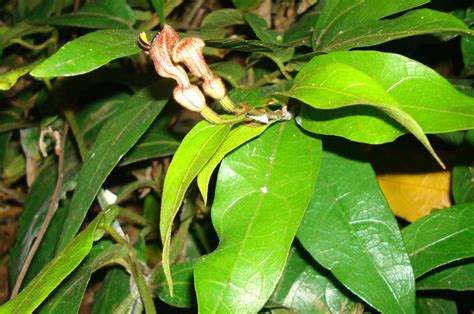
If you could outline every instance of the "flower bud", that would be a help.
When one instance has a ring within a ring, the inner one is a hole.
[[[173,92],[174,99],[181,105],[187,109],[191,111],[200,112],[206,107],[206,101],[204,96],[197,86],[191,84],[187,87],[181,86],[176,87]]]
[[[223,99],[226,95],[226,89],[222,81],[219,77],[212,77],[212,79],[210,80],[205,80],[203,83],[202,87],[205,93],[209,95],[211,97],[215,99],[219,100]]]

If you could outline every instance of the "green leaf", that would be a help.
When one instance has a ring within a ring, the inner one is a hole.
[[[297,310],[301,313],[362,313],[363,308],[361,304],[354,302],[354,297],[337,282],[328,271],[318,265],[300,248],[296,248],[291,251],[284,271],[270,301],[273,304],[277,304],[284,307]]]
[[[24,22],[20,22],[13,27],[5,27],[7,26],[0,27],[0,51],[14,44],[14,39],[21,39],[22,37],[38,33],[48,33],[52,31],[53,27],[32,25]]]
[[[163,190],[160,219],[160,232],[163,245],[162,262],[164,271],[170,290],[170,294],[173,295],[173,285],[170,270],[170,253],[171,235],[174,219],[180,207],[186,192],[193,179],[195,178],[207,162],[217,150],[224,140],[231,129],[231,125],[213,125],[205,121],[201,121],[186,135],[173,158],[166,175]]]
[[[6,91],[13,87],[16,83],[19,78],[29,73],[36,65],[39,61],[37,61],[25,66],[11,70],[5,73],[0,74],[0,90]]]
[[[151,0],[151,3],[157,14],[161,25],[165,25],[166,22],[165,17],[165,1],[163,0]]]
[[[201,258],[195,265],[194,276],[199,312],[207,313],[222,312],[248,313],[256,312],[262,308],[274,289],[283,271],[290,248],[314,187],[319,169],[321,142],[302,132],[293,121],[273,124],[258,138],[242,146],[225,158],[221,165],[217,180],[216,195],[211,211],[213,224],[220,239],[219,247],[212,253]]]
[[[208,184],[215,169],[221,161],[227,154],[243,144],[258,136],[268,128],[269,124],[257,127],[251,127],[244,125],[240,125],[231,130],[227,137],[211,158],[205,165],[198,175],[197,180],[198,186],[203,198],[204,202],[207,203],[208,195]]]
[[[175,152],[179,145],[179,141],[166,130],[166,125],[160,121],[156,121],[146,132],[138,142],[123,158],[120,164],[121,166],[130,164],[141,161],[159,157],[172,155]]]
[[[263,42],[272,43],[282,43],[283,39],[283,33],[272,30],[269,29],[265,19],[253,13],[244,13],[244,17],[246,21],[250,26],[254,32],[258,39],[262,40]]]
[[[416,278],[435,268],[460,259],[474,257],[474,215],[472,215],[474,208],[474,203],[469,203],[434,212],[430,215],[426,216],[404,228],[402,232],[406,248],[409,254]]]
[[[431,272],[424,275],[417,280],[416,286],[417,290],[458,290],[456,291],[474,290],[474,259],[470,258],[457,263],[452,263],[434,270]]]
[[[460,204],[474,202],[474,161],[472,157],[474,153],[474,130],[471,130],[466,134],[460,151],[457,158],[457,163],[452,172],[452,181],[451,185],[453,198],[456,204]]]
[[[238,87],[240,81],[246,76],[245,70],[242,65],[237,62],[227,61],[229,62],[216,62],[209,65],[212,71],[217,75],[226,80],[234,87]]]
[[[55,16],[42,20],[33,20],[33,23],[40,24],[93,28],[109,28],[114,29],[127,28],[131,28],[135,22],[135,18],[132,9],[127,4],[126,0],[96,0],[90,2],[75,12],[59,16]]]
[[[139,31],[135,30],[100,30],[88,34],[70,42],[63,46],[54,54],[36,67],[31,73],[32,76],[39,77],[73,76],[86,73],[96,69],[104,65],[113,60],[138,53],[140,49],[137,42]]]
[[[214,38],[212,39],[224,38],[227,32],[226,28],[230,26],[237,25],[245,24],[242,13],[238,10],[234,9],[222,9],[212,12],[205,16],[201,24],[201,27],[198,35],[208,39]]]
[[[161,272],[158,278],[158,285],[156,291],[157,294],[160,299],[167,304],[181,308],[187,308],[194,307],[196,304],[193,279],[193,273],[194,267],[192,261],[185,262],[187,263],[172,265],[171,268],[171,274],[173,278],[174,292],[173,296],[170,295],[170,290],[163,272]]]
[[[62,249],[72,238],[79,229],[85,217],[88,210],[102,185],[110,173],[120,160],[138,141],[159,114],[167,102],[170,93],[170,89],[163,81],[144,88],[131,97],[120,113],[107,122],[101,130],[89,155],[84,162],[77,181],[77,188],[72,198],[71,208],[58,244],[58,251]]]
[[[316,23],[312,41],[313,50],[320,51],[348,50],[352,48],[372,46],[396,39],[418,35],[439,33],[448,34],[474,34],[463,22],[450,14],[426,9],[411,11],[395,18],[387,18],[387,17],[419,6],[430,1],[428,0],[412,0],[384,2],[373,0],[337,0],[328,1]]]
[[[95,237],[95,233],[104,216],[102,213],[95,218],[93,222],[72,241],[30,282],[30,284],[15,297],[0,307],[0,313],[11,313],[15,312],[22,313],[29,313],[36,309],[57,286],[77,267],[90,251]]]
[[[229,95],[234,102],[239,103],[243,103],[252,106],[253,108],[266,107],[271,100],[272,102],[272,97],[262,89],[258,89],[254,88],[249,89],[233,88],[229,93]]]
[[[94,314],[113,313],[117,308],[127,297],[130,293],[130,275],[125,270],[118,268],[112,268],[107,274],[99,290],[94,297],[94,301],[92,306],[91,313]]]
[[[311,46],[311,35],[313,34],[315,22],[319,16],[318,10],[312,10],[298,19],[288,30],[284,35],[283,44],[296,47],[301,46]]]
[[[457,306],[455,301],[450,299],[437,297],[430,297],[418,297],[416,302],[417,314],[431,314],[435,313],[440,314],[458,314]]]
[[[318,109],[332,109],[347,107],[332,111],[307,109],[298,120],[302,126],[309,131],[322,134],[342,136],[355,141],[376,144],[392,141],[405,132],[402,126],[415,135],[432,154],[436,157],[424,133],[441,133],[474,128],[474,100],[453,88],[450,83],[430,68],[400,55],[369,51],[356,51],[352,52],[337,52],[313,58],[299,73],[292,88],[284,94],[298,99]],[[366,106],[346,107],[355,105],[369,105],[375,108]],[[377,108],[387,115],[377,114]]]
[[[344,153],[324,152],[320,174],[313,196],[298,233],[298,238],[304,247],[319,264],[331,271],[338,280],[374,308],[385,313],[413,313],[415,304],[415,286],[413,273],[408,256],[405,250],[397,223],[377,183],[375,174],[370,165],[357,154],[357,147],[345,142],[334,146],[337,152],[345,145]],[[345,151],[351,152],[348,156]]]
[[[261,41],[255,40],[247,40],[236,38],[226,38],[224,39],[209,39],[205,41],[207,46],[214,48],[226,49],[235,51],[250,52],[269,52],[281,49],[289,48],[282,45],[271,43],[266,43]]]
[[[62,282],[58,289],[53,292],[47,300],[40,308],[39,313],[78,313],[85,292],[91,276],[96,270],[119,260],[123,260],[127,255],[128,251],[126,246],[122,244],[116,244],[114,245],[110,242],[103,241],[93,246],[89,254],[78,268]]]

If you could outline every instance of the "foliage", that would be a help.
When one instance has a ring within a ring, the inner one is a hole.
[[[12,297],[0,299],[0,313],[29,312],[65,313],[162,312],[189,309],[203,313],[291,312],[314,313],[361,313],[368,310],[390,313],[456,312],[456,306],[473,309],[466,300],[474,286],[474,148],[473,9],[468,0],[449,4],[426,0],[216,1],[142,0],[38,1],[20,0],[5,3],[0,28],[1,71],[0,78],[0,168],[1,226],[10,240],[0,252],[2,268],[7,267],[10,290],[1,293]],[[402,177],[398,185],[425,185],[433,192],[432,179],[442,168],[445,181],[451,176],[450,199],[427,210],[414,201],[378,185]],[[157,26],[166,24],[177,30],[183,45],[198,36],[205,41],[205,61],[191,53],[179,65],[172,47],[153,47]],[[184,102],[179,92],[202,90],[209,96],[196,114],[178,106]],[[191,72],[176,87],[171,79],[186,66]],[[405,157],[402,167],[391,162],[393,150]],[[204,62],[195,69],[190,62]]]

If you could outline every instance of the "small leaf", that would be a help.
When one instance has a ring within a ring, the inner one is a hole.
[[[263,42],[272,43],[281,43],[283,40],[283,33],[272,30],[269,29],[265,19],[253,13],[244,13],[244,17],[246,21],[250,26],[254,32],[258,39],[262,40]]]
[[[402,232],[406,248],[409,254],[411,262],[416,278],[435,268],[460,259],[474,257],[474,215],[472,215],[474,208],[474,203],[459,205],[430,214],[404,228]]]
[[[94,297],[94,301],[92,306],[91,313],[94,314],[113,313],[122,302],[129,296],[130,292],[129,285],[130,287],[130,275],[125,270],[118,268],[114,268],[108,272],[99,290]]]
[[[247,40],[236,38],[226,38],[224,39],[210,39],[205,41],[207,46],[214,48],[226,49],[235,51],[250,52],[269,52],[281,49],[289,48],[282,45],[271,43],[266,43],[261,41],[255,40]]]
[[[102,213],[95,218],[93,222],[62,250],[30,283],[30,284],[15,297],[0,307],[0,313],[11,313],[15,312],[24,313],[30,313],[37,308],[58,285],[75,269],[91,250],[95,235],[96,230],[103,219]]]
[[[246,76],[245,70],[242,65],[237,62],[227,61],[229,62],[216,62],[209,65],[212,71],[217,75],[228,81],[233,87],[238,87],[240,81]]]
[[[58,251],[62,249],[72,238],[79,229],[86,215],[88,210],[102,185],[110,173],[120,160],[135,144],[152,123],[164,107],[170,92],[169,86],[163,85],[163,81],[159,83],[151,85],[139,91],[122,107],[122,111],[107,122],[101,130],[89,155],[84,162],[77,181],[77,188],[71,200],[71,209],[63,229],[58,245]]]
[[[210,13],[204,17],[198,35],[207,39],[215,39],[224,38],[227,32],[226,28],[230,26],[237,25],[245,24],[242,13],[238,10],[234,9],[222,9]]]
[[[170,295],[173,296],[173,285],[170,270],[170,249],[172,228],[174,219],[180,207],[187,189],[193,180],[216,151],[222,143],[231,129],[231,125],[213,125],[203,120],[195,126],[185,137],[175,154],[170,165],[166,175],[163,190],[160,219],[160,232],[163,245],[162,262],[164,271],[170,291]]]
[[[137,162],[159,157],[172,155],[175,152],[179,145],[179,141],[166,130],[166,126],[158,121],[156,121],[146,132],[140,139],[136,145],[125,155],[120,163],[121,166],[131,164]]]
[[[205,203],[207,203],[208,193],[208,185],[213,172],[217,166],[226,155],[241,145],[256,137],[266,130],[269,124],[257,127],[249,127],[245,125],[240,125],[231,130],[227,137],[222,144],[200,172],[197,178],[198,186]]]
[[[137,42],[139,31],[135,30],[100,30],[88,34],[70,42],[63,46],[54,54],[36,67],[31,73],[32,76],[39,77],[73,76],[86,73],[96,69],[104,65],[113,60],[138,53],[140,49]]]
[[[132,10],[127,4],[126,0],[96,0],[90,2],[75,12],[63,15],[50,17],[43,20],[35,19],[32,23],[39,24],[80,27],[91,28],[109,28],[114,29],[127,28],[131,28],[135,22],[135,18]]]
[[[220,240],[217,250],[201,258],[195,265],[194,276],[199,312],[206,313],[226,312],[239,313],[254,313],[262,308],[273,291],[282,272],[293,240],[311,195],[319,168],[321,141],[302,132],[293,121],[273,124],[258,138],[242,146],[226,157],[221,165],[217,179],[216,196],[211,210],[212,221]]]
[[[416,285],[417,290],[452,290],[459,291],[474,290],[474,259],[471,258],[443,266],[432,271],[424,275],[417,280]]]
[[[174,289],[173,287],[174,295],[170,295],[170,290],[163,272],[159,274],[158,281],[158,285],[156,291],[157,294],[160,299],[167,304],[181,308],[188,308],[196,306],[196,298],[194,290],[193,275],[194,266],[192,261],[185,262],[187,263],[172,265],[171,268],[171,274],[174,280],[173,281]]]
[[[457,159],[457,165],[453,168],[452,177],[452,192],[455,203],[460,204],[474,202],[474,161],[472,157],[474,153],[474,130],[467,132]]]
[[[375,174],[369,164],[363,161],[355,146],[344,143],[330,148],[338,153],[324,151],[321,170],[313,196],[298,233],[298,238],[304,247],[319,264],[331,271],[334,276],[350,290],[376,309],[385,313],[414,313],[415,299],[415,286],[413,272],[397,223],[377,184]]]
[[[317,264],[300,248],[296,248],[291,251],[284,271],[276,288],[271,299],[271,304],[276,304],[304,313],[363,313],[363,307],[360,303],[356,303],[353,296],[341,286],[329,272]]]
[[[258,6],[259,6],[262,1],[263,0],[232,0],[232,1],[237,8],[240,9],[245,9],[254,8]]]
[[[8,90],[14,86],[19,78],[29,73],[36,65],[39,61],[37,61],[25,66],[11,70],[5,73],[0,74],[0,90],[4,90],[4,91]]]
[[[394,18],[387,17],[419,6],[430,1],[428,0],[415,0],[395,1],[388,3],[375,0],[360,1],[356,0],[336,0],[327,2],[317,21],[313,35],[312,50],[321,51],[348,50],[352,48],[372,46],[396,39],[418,35],[442,33],[447,34],[473,34],[463,22],[450,14],[427,9],[422,9],[408,12],[401,16]]]
[[[447,298],[442,298],[438,297],[434,298],[421,296],[417,298],[416,304],[417,314],[431,314],[435,313],[444,314],[457,314],[458,312],[455,300]]]
[[[392,141],[405,132],[401,126],[405,127],[410,132],[437,158],[424,133],[441,133],[474,128],[474,99],[457,91],[443,78],[430,68],[400,55],[368,51],[355,51],[353,52],[337,52],[315,57],[299,72],[291,89],[284,94],[298,99],[318,109],[332,109],[348,107],[332,111],[307,109],[298,120],[305,129],[316,133],[342,136],[355,141],[376,144]],[[372,110],[369,106],[347,107],[354,105],[367,105],[376,107]],[[386,116],[376,111],[381,110]]]

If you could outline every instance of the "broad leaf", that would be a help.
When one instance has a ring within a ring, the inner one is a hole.
[[[113,60],[138,53],[140,49],[137,42],[139,31],[133,30],[100,30],[85,35],[75,40],[69,42],[61,48],[53,55],[37,66],[31,73],[32,76],[39,77],[72,76],[86,73],[96,69],[104,65]]]
[[[424,133],[441,133],[474,128],[474,100],[458,91],[446,80],[430,68],[400,55],[369,51],[355,51],[353,52],[338,52],[316,57],[305,66],[297,76],[293,87],[284,94],[298,99],[318,109],[333,109],[345,107],[337,110],[316,110],[308,108],[304,110],[302,117],[298,117],[298,121],[305,129],[316,133],[342,136],[355,141],[376,144],[392,141],[406,131],[412,132],[435,157],[435,155]],[[370,105],[368,106],[348,107],[354,105]]]
[[[240,125],[231,130],[226,139],[207,163],[198,175],[197,180],[198,186],[205,203],[207,203],[208,195],[208,188],[209,182],[214,171],[217,166],[226,155],[238,147],[261,134],[269,126],[267,125],[256,127],[251,127],[244,125]]]
[[[375,0],[336,0],[327,2],[317,21],[313,35],[312,42],[313,51],[321,51],[348,50],[352,48],[372,46],[395,39],[424,34],[440,33],[449,34],[472,34],[468,27],[460,20],[449,14],[427,9],[422,9],[408,12],[401,16],[394,18],[387,17],[421,5],[430,1],[428,0],[411,0],[386,2]]]
[[[220,146],[231,129],[231,125],[213,125],[205,121],[203,121],[198,124],[186,135],[173,158],[166,175],[163,190],[160,218],[160,231],[163,248],[162,258],[163,268],[170,290],[171,297],[173,294],[173,285],[170,270],[170,249],[172,228],[174,219],[181,205],[188,187],[204,166]]]
[[[241,64],[231,61],[226,62],[216,62],[209,65],[212,71],[217,75],[226,80],[234,87],[238,87],[240,81],[246,76],[245,70]]]
[[[458,290],[456,291],[474,290],[474,259],[470,258],[456,263],[452,263],[434,270],[424,275],[417,280],[416,285],[417,290]]]
[[[278,305],[305,313],[362,313],[363,309],[361,304],[354,302],[352,295],[348,292],[333,278],[329,272],[317,264],[300,248],[296,248],[291,251],[284,271],[270,301],[272,305]]]
[[[244,13],[244,17],[246,21],[250,26],[254,32],[257,38],[264,42],[271,43],[282,43],[283,39],[283,33],[272,30],[269,29],[267,24],[264,18],[257,15],[253,13]]]
[[[171,272],[173,279],[173,286],[174,295],[170,296],[170,290],[165,278],[164,273],[160,273],[156,290],[158,297],[165,303],[181,308],[185,308],[194,307],[196,304],[196,299],[194,290],[193,275],[194,266],[192,261],[185,262],[187,263],[172,265],[171,268]]]
[[[262,1],[263,0],[232,0],[232,1],[237,8],[240,9],[245,9],[254,8],[258,6],[259,6]]]
[[[408,251],[416,278],[435,268],[460,259],[474,257],[474,203],[468,203],[435,212],[411,224],[404,229],[402,233],[407,251]]]
[[[62,282],[58,289],[54,291],[40,308],[40,313],[77,313],[79,309],[92,273],[100,268],[120,260],[126,257],[128,253],[127,246],[120,244],[114,245],[110,242],[103,241],[93,246],[89,254],[78,268]]]
[[[220,239],[219,245],[215,252],[201,258],[195,265],[194,277],[199,310],[204,313],[225,312],[246,313],[260,310],[272,293],[284,268],[289,250],[313,190],[319,169],[321,142],[302,132],[293,121],[273,124],[259,137],[239,148],[224,159],[219,172],[214,202],[211,211],[213,224]]]
[[[349,149],[354,153],[342,156],[332,152],[323,152],[321,171],[313,196],[298,233],[298,238],[304,247],[319,264],[331,271],[336,278],[350,290],[379,311],[389,313],[414,313],[415,289],[413,272],[395,219],[377,183],[374,172],[369,164],[361,160],[361,156],[356,153],[357,147],[351,144]],[[342,145],[336,150],[341,151]]]
[[[239,10],[233,9],[222,9],[212,12],[205,16],[201,24],[201,27],[197,35],[205,38],[206,39],[213,39],[224,38],[227,32],[226,28],[233,25],[245,24],[242,14]]]
[[[104,216],[101,212],[92,223],[71,242],[30,282],[30,284],[15,297],[0,307],[0,313],[11,313],[15,312],[24,313],[29,313],[36,309],[57,286],[77,267],[90,251],[95,238],[96,230],[104,219]]]
[[[71,202],[71,209],[64,225],[58,245],[58,252],[68,243],[79,229],[88,210],[102,185],[110,173],[127,151],[131,149],[156,118],[167,102],[167,97],[169,97],[169,87],[162,82],[160,83],[151,85],[137,92],[122,109],[120,113],[107,122],[101,130],[94,145],[81,170],[77,182],[77,188]]]
[[[93,0],[75,12],[63,15],[50,17],[44,20],[34,20],[34,23],[53,25],[92,28],[108,28],[112,29],[131,28],[135,22],[135,17],[131,8],[127,4],[127,0]]]
[[[235,38],[227,38],[225,39],[212,39],[206,40],[206,44],[210,47],[215,48],[225,49],[237,51],[248,52],[269,52],[281,49],[289,48],[282,45],[271,43],[266,43],[261,41],[255,40],[247,40]]]

